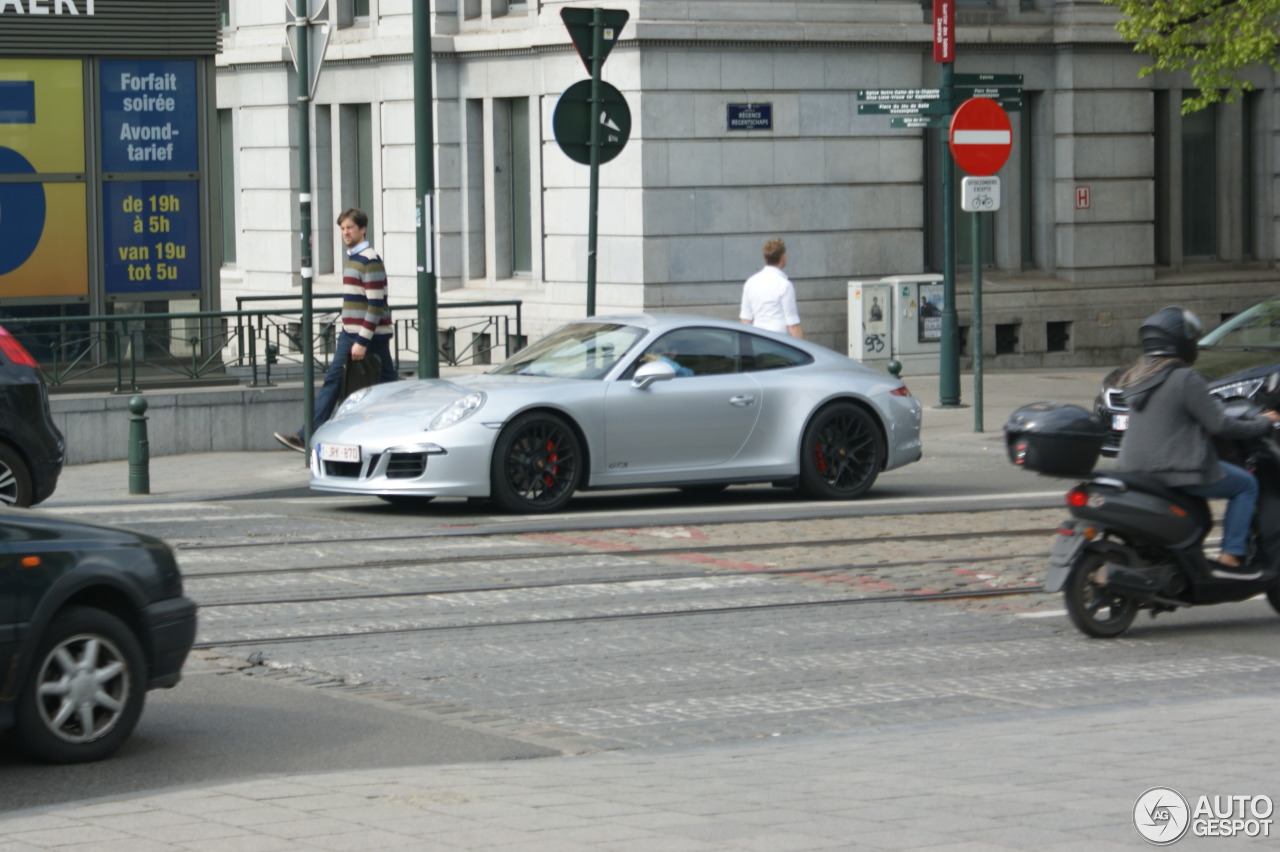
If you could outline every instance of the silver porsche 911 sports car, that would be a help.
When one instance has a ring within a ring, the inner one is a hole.
[[[311,489],[376,496],[393,503],[423,502],[437,496],[489,498],[508,511],[527,513],[561,510],[577,490],[640,487],[718,488],[735,483],[788,483],[812,498],[851,499],[866,493],[880,473],[920,459],[921,406],[900,381],[816,344],[712,318],[663,314],[588,318],[565,325],[487,373],[465,378],[406,381],[379,385],[355,392],[316,433],[311,450]]]

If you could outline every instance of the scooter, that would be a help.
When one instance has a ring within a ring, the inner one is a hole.
[[[1071,622],[1086,635],[1103,638],[1117,637],[1130,627],[1140,609],[1156,615],[1183,607],[1242,601],[1264,593],[1275,610],[1280,613],[1280,445],[1274,430],[1265,436],[1220,447],[1225,456],[1254,472],[1259,484],[1258,502],[1251,529],[1249,549],[1237,576],[1228,579],[1214,572],[1220,566],[1205,557],[1203,544],[1214,523],[1207,501],[1168,487],[1146,476],[1131,473],[1095,471],[1065,494],[1071,517],[1058,528],[1043,590],[1062,593]],[[1034,439],[1010,435],[1009,453],[1015,463],[1034,455]],[[1228,403],[1228,413],[1261,410],[1248,400]],[[1277,379],[1274,375],[1269,389],[1274,392]]]

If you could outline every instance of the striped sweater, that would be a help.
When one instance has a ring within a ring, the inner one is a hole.
[[[365,241],[350,251],[344,267],[342,288],[343,298],[341,317],[344,331],[360,336],[367,341],[373,339],[374,335],[389,335],[393,332],[391,314],[388,303],[386,272],[381,259]]]

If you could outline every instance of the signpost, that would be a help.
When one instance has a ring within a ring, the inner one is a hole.
[[[587,163],[590,168],[589,191],[589,212],[586,315],[595,315],[595,292],[597,261],[598,182],[599,166],[619,153],[630,135],[630,114],[625,99],[616,89],[600,79],[601,68],[629,17],[628,11],[598,8],[585,9],[565,7],[560,13],[579,55],[591,73],[591,80],[572,85],[563,93],[553,118],[553,126],[558,142],[570,157],[579,162],[584,161],[569,153],[570,149],[580,150],[581,140],[575,138],[583,129],[581,119],[565,118],[563,122],[564,132],[572,138],[563,139],[559,115],[562,104],[571,113],[586,108]],[[589,85],[589,95],[583,105],[583,84]],[[612,153],[605,157],[606,145]]]
[[[949,135],[949,146],[957,163],[974,177],[965,178],[964,209],[972,214],[973,298],[972,344],[973,348],[975,412],[975,431],[983,432],[983,368],[981,245],[981,210],[993,211],[999,207],[999,178],[993,176],[1007,161],[1012,149],[1011,125],[1007,115],[996,101],[986,98],[976,98],[963,103],[952,119]]]

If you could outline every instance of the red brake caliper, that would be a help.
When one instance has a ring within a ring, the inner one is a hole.
[[[553,440],[548,439],[546,445],[547,456],[546,458],[547,466],[544,470],[543,481],[547,487],[554,487],[555,483],[554,477],[558,474],[558,470],[556,466],[558,459],[558,454]]]
[[[817,468],[819,472],[825,472],[827,468],[827,463],[823,449],[823,443],[819,443],[815,445],[815,457]]]

